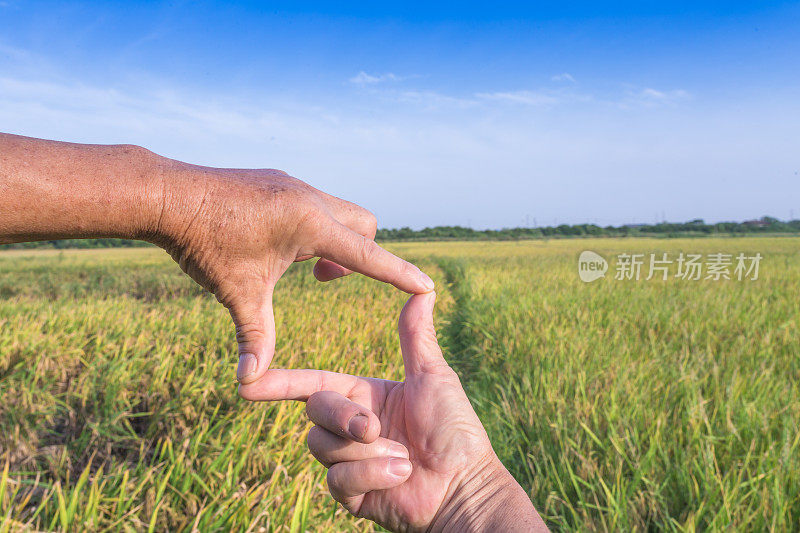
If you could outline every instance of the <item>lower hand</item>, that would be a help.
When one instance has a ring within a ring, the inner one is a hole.
[[[240,387],[241,396],[250,400],[304,400],[309,418],[316,424],[308,433],[308,446],[313,455],[328,468],[328,485],[332,496],[354,515],[372,520],[391,530],[514,531],[547,530],[526,494],[503,466],[494,452],[484,429],[471,406],[455,372],[447,365],[437,342],[432,319],[435,294],[412,296],[404,308],[399,321],[399,329],[406,379],[402,382],[365,378],[314,370],[269,370],[264,379]]]

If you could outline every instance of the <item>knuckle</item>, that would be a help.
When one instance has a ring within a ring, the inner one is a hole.
[[[425,351],[440,350],[438,343],[435,327],[432,323],[423,316],[402,317],[399,321],[399,327],[405,335],[412,337],[424,347]]]
[[[279,176],[288,178],[291,177],[288,173],[282,170],[271,168],[265,169],[268,173],[279,175]]]
[[[346,428],[348,416],[346,410],[337,405],[328,405],[326,411],[326,416],[328,421],[340,436],[346,436],[347,432]]]
[[[265,339],[265,334],[262,326],[258,324],[248,322],[246,323],[236,325],[236,339],[240,346],[245,347],[251,344],[259,343]]]
[[[286,174],[285,179],[290,183],[297,189],[305,193],[313,192],[316,190],[303,180],[293,176]]]
[[[377,245],[372,241],[368,239],[362,237],[359,241],[357,253],[358,257],[362,264],[368,264],[372,262],[376,257],[377,253]]]
[[[339,414],[339,405],[331,395],[330,391],[321,390],[311,395],[306,402],[306,414],[316,423],[328,427],[335,423]]]
[[[123,144],[118,146],[124,154],[131,155],[145,159],[155,159],[157,156],[151,151],[141,146],[130,144]]]
[[[359,207],[362,213],[361,217],[363,220],[366,227],[370,232],[371,235],[374,235],[377,229],[377,217],[370,211],[366,209]]]
[[[305,409],[308,416],[313,419],[314,415],[319,411],[322,404],[323,397],[320,392],[314,392],[307,400]]]
[[[275,169],[265,169],[266,177],[277,178],[276,180],[268,180],[267,182],[271,187],[273,192],[277,192],[286,194],[301,193],[305,193],[311,188],[305,182],[283,171]]]
[[[341,473],[342,467],[337,464],[330,466],[327,472],[326,479],[328,489],[335,501],[342,503],[345,498],[343,494],[341,485],[342,481],[342,477]]]
[[[409,278],[414,278],[418,276],[421,272],[419,268],[410,262],[399,259],[401,263],[401,268],[403,275]]]
[[[297,217],[296,230],[297,235],[301,237],[305,240],[312,236],[317,236],[321,235],[326,221],[326,215],[315,202],[303,199],[298,203],[302,204],[297,207],[298,213]]]
[[[420,365],[420,370],[425,373],[437,376],[442,382],[460,386],[460,380],[457,373],[449,366],[445,360],[441,359],[435,359],[437,360],[425,361]]]

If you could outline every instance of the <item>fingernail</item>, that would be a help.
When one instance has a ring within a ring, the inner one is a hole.
[[[391,457],[401,458],[408,459],[409,456],[407,448],[399,443],[394,444],[390,445],[387,451],[387,455]]]
[[[411,472],[412,466],[408,460],[404,459],[397,458],[389,460],[389,465],[388,470],[390,474],[399,477],[405,477]]]
[[[435,284],[433,280],[428,275],[421,271],[420,270],[421,278],[422,282],[427,291],[431,291],[435,288]]]
[[[365,415],[359,414],[351,418],[348,424],[348,430],[351,435],[358,440],[362,440],[366,434],[368,422],[368,419]]]
[[[237,379],[241,381],[248,376],[252,374],[256,371],[257,364],[257,360],[253,354],[242,354],[239,359],[237,370]]]

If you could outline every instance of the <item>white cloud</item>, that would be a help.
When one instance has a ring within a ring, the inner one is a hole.
[[[404,77],[398,76],[392,73],[387,73],[376,75],[371,75],[361,70],[359,73],[348,80],[351,83],[358,85],[376,84],[389,81],[400,81],[404,79]]]
[[[776,175],[795,166],[790,116],[798,116],[797,102],[765,103],[760,100],[745,108],[746,121],[729,107],[709,111],[692,104],[692,95],[681,89],[622,87],[605,100],[566,90],[490,91],[474,94],[376,88],[357,92],[347,89],[324,100],[281,97],[271,94],[227,94],[212,88],[202,91],[168,85],[163,79],[135,77],[100,83],[28,71],[0,74],[0,123],[4,132],[80,142],[137,143],[169,157],[218,166],[281,168],[332,194],[358,203],[376,212],[382,227],[458,224],[497,227],[516,225],[527,213],[549,223],[554,220],[579,222],[590,216],[616,223],[639,216],[639,210],[666,210],[677,218],[736,218],[739,211],[779,212],[772,188],[753,185],[752,175]],[[794,174],[774,186],[792,188]],[[639,185],[640,175],[651,176],[646,190]],[[730,152],[734,141],[749,148]],[[632,112],[622,112],[624,99]],[[672,106],[665,114],[656,106]]]
[[[461,108],[474,106],[478,103],[475,99],[464,98],[446,95],[435,91],[403,91],[398,94],[396,99],[402,102],[415,104],[428,109],[444,107],[456,107]]]
[[[574,77],[570,74],[565,72],[564,73],[558,74],[551,77],[551,81],[560,82],[566,82],[575,83],[576,81]]]
[[[687,91],[682,89],[666,90],[659,90],[652,88],[645,88],[639,90],[629,89],[626,93],[626,97],[622,100],[620,105],[627,107],[631,105],[640,105],[650,107],[669,105],[675,105],[691,98],[691,94]]]
[[[128,92],[116,89],[63,81],[44,81],[1,77],[0,82],[0,120],[6,130],[29,135],[87,142],[135,142],[157,150],[158,143],[170,150],[183,145],[203,145],[211,139],[239,139],[257,143],[278,135],[291,138],[302,137],[304,131],[291,125],[307,124],[303,116],[289,117],[277,112],[261,110],[257,106],[233,105],[229,102],[207,103],[206,99],[175,91],[161,88]],[[313,120],[317,124],[325,124],[328,120],[321,118]],[[318,127],[309,130],[319,131]]]
[[[679,100],[687,98],[690,95],[687,91],[679,89],[665,92],[650,88],[646,88],[641,91],[641,97],[662,101],[670,101]]]
[[[408,104],[407,116],[437,108],[446,113],[457,114],[459,109],[476,104],[473,100],[455,98],[433,92],[406,92],[390,94],[393,103],[374,102],[370,112],[285,99],[245,100],[232,96],[197,94],[178,88],[167,87],[149,79],[147,84],[132,84],[122,89],[58,79],[46,80],[0,76],[0,123],[3,131],[37,137],[93,143],[136,143],[171,157],[213,166],[273,166],[320,179],[327,171],[317,165],[321,161],[347,168],[353,163],[349,154],[365,149],[376,155],[389,151],[389,159],[398,153],[421,153],[434,147],[439,154],[478,153],[482,146],[469,134],[448,123],[428,122],[424,115],[411,119],[393,112],[399,101]],[[426,126],[417,131],[420,123],[413,120],[425,121]]]
[[[481,99],[512,103],[517,104],[522,104],[530,106],[546,106],[558,104],[562,100],[553,95],[538,92],[523,90],[518,91],[483,93],[477,93],[476,96]]]

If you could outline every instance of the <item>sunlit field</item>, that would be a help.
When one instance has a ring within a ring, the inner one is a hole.
[[[437,281],[439,336],[498,452],[553,530],[789,531],[800,522],[800,238],[720,238],[716,239],[585,239],[548,241],[393,244],[387,247],[422,266]],[[323,468],[310,459],[303,440],[310,426],[299,403],[251,404],[237,397],[235,380],[236,348],[228,312],[189,279],[158,249],[0,253],[0,531],[26,529],[192,531],[365,531],[375,526],[348,516],[326,494]],[[322,285],[314,280],[309,264],[297,264],[280,281],[275,296],[278,344],[273,366],[319,368],[402,379],[402,363],[394,324],[406,297],[391,288],[358,276]],[[613,258],[619,253],[679,253],[762,254],[758,280],[686,280],[673,277],[647,280],[647,263],[639,280],[615,280]],[[578,276],[578,256],[583,249],[598,252],[612,263],[606,277],[586,284]]]

